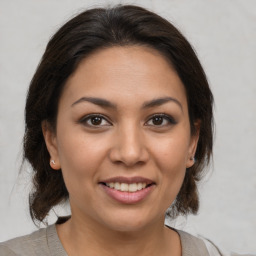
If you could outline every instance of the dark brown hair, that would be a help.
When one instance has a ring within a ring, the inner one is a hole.
[[[24,159],[29,161],[34,171],[33,180],[34,188],[30,194],[30,212],[33,220],[43,221],[52,207],[67,200],[69,195],[65,185],[61,171],[53,171],[49,164],[50,157],[46,147],[41,127],[42,121],[47,120],[55,129],[59,98],[66,81],[75,70],[80,61],[99,49],[115,46],[140,45],[150,47],[157,50],[170,62],[182,81],[186,90],[191,128],[191,133],[195,132],[194,122],[200,120],[201,124],[199,141],[196,153],[196,162],[192,167],[187,169],[183,184],[176,199],[168,213],[172,217],[182,214],[194,213],[198,212],[199,202],[197,188],[197,182],[201,179],[205,165],[209,163],[212,152],[213,130],[212,126],[213,120],[212,110],[213,98],[203,69],[191,46],[181,33],[168,21],[154,13],[137,6],[127,5],[120,5],[110,8],[98,8],[85,11],[75,17],[62,26],[50,40],[30,85],[27,97],[25,112]]]

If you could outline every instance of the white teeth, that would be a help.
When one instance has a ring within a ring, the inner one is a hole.
[[[143,188],[143,184],[142,183],[138,183],[137,185],[137,189],[140,190]],[[145,184],[145,183],[144,182],[144,184]]]
[[[121,191],[126,191],[124,192],[128,191],[129,185],[124,183],[123,184],[122,182],[120,187]]]
[[[116,190],[118,190],[124,192],[135,192],[140,190],[146,188],[146,183],[136,183],[128,184],[126,183],[112,182],[110,183],[106,183],[107,186]]]
[[[129,184],[129,192],[134,192],[138,190],[137,187],[138,187],[137,184],[133,183],[134,184]]]
[[[117,190],[120,190],[121,186],[120,183],[116,182],[115,184],[114,182],[114,187],[113,188]]]

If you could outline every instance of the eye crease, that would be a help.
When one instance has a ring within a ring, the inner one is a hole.
[[[90,114],[92,115],[88,115],[81,119],[79,122],[85,125],[90,127],[91,125],[91,127],[104,126],[110,126],[111,124],[103,115],[99,114]]]
[[[174,118],[169,115],[165,114],[156,114],[152,116],[146,123],[147,126],[161,126],[172,125],[177,124],[177,122]]]
[[[161,113],[162,114],[155,114],[149,118],[147,122],[146,121],[145,126],[151,126],[160,127],[177,124],[177,122],[174,118],[169,115]],[[87,115],[80,120],[79,123],[81,123],[86,126],[91,127],[111,126],[112,124],[108,121],[106,117],[100,114],[89,114],[91,115]]]

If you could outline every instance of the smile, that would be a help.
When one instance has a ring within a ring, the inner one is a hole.
[[[139,202],[143,200],[150,195],[153,190],[154,190],[156,183],[151,180],[141,177],[116,177],[101,182],[99,183],[107,195],[109,196],[116,201],[120,203],[127,204],[134,204]]]
[[[105,185],[116,190],[124,192],[135,192],[140,190],[146,188],[147,184],[145,183],[136,183],[128,184],[126,183],[112,182],[110,183],[105,183]]]

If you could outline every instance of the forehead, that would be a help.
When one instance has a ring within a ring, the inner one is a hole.
[[[123,103],[133,99],[144,101],[159,97],[175,97],[184,104],[186,105],[186,96],[184,87],[179,77],[168,61],[156,50],[142,46],[127,46],[123,47],[113,47],[100,50],[81,61],[74,73],[69,78],[65,86],[62,97],[66,98],[70,101],[74,101],[83,96],[100,97],[106,98],[111,101]]]

